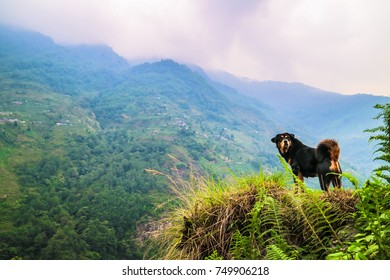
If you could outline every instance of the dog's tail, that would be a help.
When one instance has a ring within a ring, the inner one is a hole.
[[[337,141],[333,139],[325,139],[320,142],[317,147],[315,151],[315,155],[318,162],[323,162],[327,157],[330,161],[335,163],[338,162],[340,154],[340,148]]]

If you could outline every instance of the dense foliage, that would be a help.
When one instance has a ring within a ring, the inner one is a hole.
[[[156,177],[146,176],[144,169],[151,166],[155,168],[165,165],[165,144],[160,145],[130,141],[125,136],[125,131],[102,135],[70,136],[66,141],[67,150],[62,155],[54,154],[41,157],[37,160],[15,166],[15,172],[20,183],[22,196],[15,202],[8,199],[1,200],[0,208],[10,221],[7,231],[3,220],[1,233],[0,252],[2,259],[18,258],[31,259],[126,259],[142,258],[141,245],[136,243],[137,225],[145,217],[155,215],[154,208],[164,194],[165,183]]]
[[[390,104],[379,104],[374,107],[380,110],[380,113],[374,118],[382,121],[382,125],[372,129],[365,130],[373,135],[370,136],[370,141],[377,143],[377,147],[376,153],[379,154],[375,159],[385,164],[373,170],[377,172],[378,176],[384,178],[390,184],[390,164],[389,166],[390,160]]]
[[[357,206],[358,210],[356,214],[356,223],[355,227],[358,233],[354,236],[354,240],[346,245],[350,245],[342,251],[329,255],[329,259],[390,259],[390,179],[389,175],[390,155],[390,104],[377,104],[376,108],[381,110],[376,118],[383,120],[383,125],[372,129],[368,129],[367,132],[374,133],[370,138],[371,141],[377,141],[378,150],[375,152],[379,154],[376,160],[380,160],[385,164],[376,169],[370,179],[366,181],[363,187],[356,190],[357,194],[360,198],[360,202]]]

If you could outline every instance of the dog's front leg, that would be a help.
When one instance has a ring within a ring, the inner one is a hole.
[[[299,181],[300,179],[303,183],[304,182],[304,178],[301,172],[299,171],[298,170],[298,176],[297,174]]]
[[[304,178],[301,171],[300,172],[300,167],[298,165],[295,161],[293,162],[289,161],[291,162],[289,162],[294,175],[295,175],[294,179],[295,184],[296,183],[296,179],[295,179],[297,176],[300,181],[304,182]]]
[[[293,164],[292,167],[293,174],[295,175],[294,178],[294,183],[296,187],[297,191],[301,189],[300,187],[303,182],[304,182],[304,178],[302,173],[299,168],[296,164]],[[298,182],[298,180],[300,181],[302,182]]]
[[[320,173],[318,173],[319,182],[320,184],[321,190],[326,191],[327,191],[326,184],[324,181],[324,175]]]

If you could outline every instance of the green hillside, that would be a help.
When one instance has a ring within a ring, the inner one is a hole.
[[[131,68],[126,62],[105,46],[87,47],[62,47],[43,35],[1,26],[0,47],[0,177],[0,259],[126,259],[141,258],[143,250],[138,238],[144,221],[157,217],[162,210],[155,207],[170,196],[166,179],[150,175],[145,169],[154,169],[169,173],[173,167],[186,171],[191,167],[203,173],[209,172],[223,174],[229,169],[246,170],[258,168],[260,161],[269,164],[276,160],[271,152],[264,153],[260,142],[274,133],[266,121],[256,122],[258,116],[265,116],[266,107],[259,102],[248,109],[238,105],[216,89],[204,78],[184,66],[170,60]]]

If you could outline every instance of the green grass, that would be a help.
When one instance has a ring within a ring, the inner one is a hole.
[[[6,146],[0,146],[0,200],[15,200],[19,195],[19,188],[16,177],[13,173],[9,171],[9,159],[12,155],[15,150],[11,148]]]
[[[157,254],[153,257],[160,259],[205,259],[217,256],[226,259],[323,259],[343,244],[350,238],[353,231],[353,214],[358,200],[353,190],[332,190],[328,193],[305,188],[298,190],[295,186],[290,184],[289,176],[283,173],[266,174],[261,172],[250,176],[233,176],[228,179],[221,181],[212,178],[208,179],[190,174],[184,180],[182,176],[171,178],[172,186],[172,191],[179,202],[175,202],[173,209],[166,214],[166,218],[159,222],[159,228],[163,228],[155,237],[156,243],[151,242],[153,248],[158,247]]]
[[[19,189],[19,185],[18,185],[16,176],[3,167],[1,165],[0,168],[0,199],[14,200],[18,198],[20,194]]]
[[[4,165],[5,163],[5,162],[11,154],[12,152],[11,153],[11,148],[9,147],[4,146],[0,146],[0,165]]]
[[[8,231],[13,225],[12,216],[11,214],[17,201],[20,197],[20,191],[19,186],[16,175],[9,171],[9,160],[12,155],[14,151],[12,148],[4,146],[0,146],[0,218],[0,231]]]

